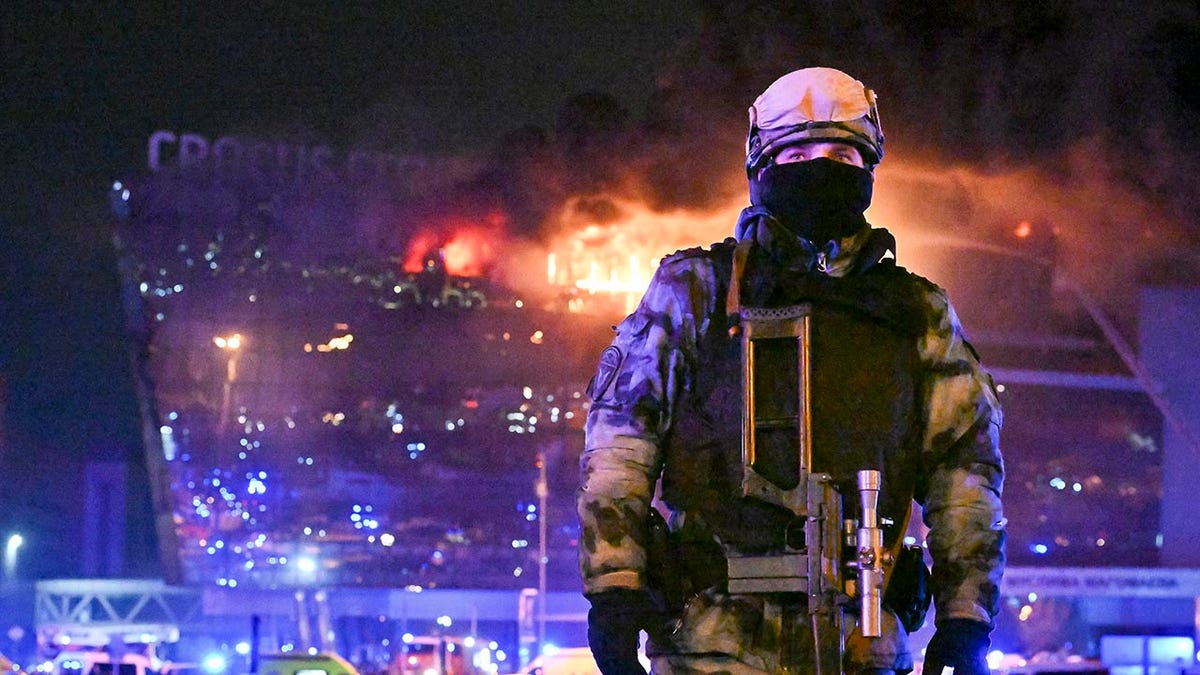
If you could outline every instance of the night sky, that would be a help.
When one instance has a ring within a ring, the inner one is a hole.
[[[488,154],[513,130],[532,125],[563,133],[572,96],[590,92],[620,108],[621,155],[606,160],[637,168],[658,205],[702,204],[738,156],[746,106],[773,78],[798,66],[820,64],[844,68],[880,91],[884,127],[892,155],[993,174],[1034,167],[1048,171],[1068,192],[1055,198],[1093,213],[1118,213],[1063,235],[1072,255],[1110,259],[1113,279],[1186,278],[1200,268],[1200,228],[1194,215],[1194,195],[1200,193],[1199,16],[1194,2],[1051,2],[1014,10],[981,3],[552,2],[331,4],[305,3],[189,3],[168,12],[155,3],[133,3],[118,10],[87,3],[40,4],[18,0],[0,5],[0,47],[3,51],[3,197],[0,202],[0,240],[3,244],[1,373],[8,379],[0,469],[8,487],[0,496],[0,529],[22,518],[53,517],[61,476],[44,470],[47,463],[137,456],[136,405],[126,364],[106,189],[114,178],[144,171],[146,137],[157,128],[206,134],[255,133],[415,154]],[[1154,214],[1155,223],[1137,222],[1128,214]]]

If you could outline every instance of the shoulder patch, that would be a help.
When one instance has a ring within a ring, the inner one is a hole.
[[[588,394],[594,400],[599,399],[610,386],[617,373],[624,358],[623,354],[617,346],[609,346],[601,354],[596,373],[593,377],[589,387]]]

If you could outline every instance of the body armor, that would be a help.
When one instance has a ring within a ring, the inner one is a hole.
[[[797,666],[810,673],[817,646],[802,620],[812,603],[804,592],[729,592],[727,560],[785,555],[805,543],[804,518],[798,518],[797,494],[791,502],[749,490],[742,452],[743,379],[742,334],[731,334],[745,308],[805,316],[812,357],[809,400],[812,472],[823,475],[815,484],[837,495],[857,494],[859,470],[880,470],[879,544],[893,551],[901,540],[912,497],[922,504],[930,550],[942,573],[932,578],[940,615],[985,620],[994,613],[1003,551],[1003,524],[998,498],[1002,473],[997,434],[1001,418],[993,391],[941,290],[886,260],[887,231],[873,230],[833,261],[831,274],[782,266],[757,247],[749,247],[738,273],[735,252],[749,236],[666,257],[637,310],[623,321],[611,346],[604,351],[589,391],[593,398],[577,502],[581,525],[580,562],[586,594],[636,588],[674,598],[650,632],[649,655],[662,673],[691,672],[693,668],[746,673],[783,672]],[[847,632],[843,664],[848,670],[912,668],[905,632],[921,624],[923,610],[907,613],[889,598],[898,582],[883,590],[882,638],[863,637],[860,621]],[[754,474],[784,490],[799,483],[797,445],[778,453],[768,439],[747,463]],[[920,557],[900,556],[889,579],[925,584],[925,569]],[[652,518],[656,486],[670,527]],[[842,499],[848,517],[860,519],[861,499]],[[736,311],[728,311],[731,279],[738,280]],[[769,575],[734,569],[743,580]],[[793,418],[799,406],[766,417]]]
[[[859,469],[877,469],[883,471],[879,513],[892,522],[883,533],[885,546],[892,546],[902,535],[920,457],[916,338],[925,330],[925,313],[917,302],[916,277],[886,262],[860,275],[834,278],[816,272],[789,279],[786,285],[761,286],[754,279],[771,277],[770,271],[749,269],[742,307],[808,308],[811,375],[810,388],[811,472],[829,473],[837,490],[854,492]],[[722,330],[711,330],[703,337],[693,393],[680,403],[673,431],[666,440],[662,499],[667,505],[704,524],[728,552],[745,554],[783,551],[795,514],[785,507],[742,495],[742,341]],[[800,461],[793,444],[783,442],[774,447],[769,440],[761,444],[753,468],[780,488],[794,487]],[[781,368],[791,367],[795,347],[768,346],[761,352],[766,359],[782,359]],[[712,322],[737,323],[724,313]],[[722,251],[722,259],[732,260],[732,251]],[[729,269],[730,261],[716,263]],[[786,392],[775,400],[788,400]],[[897,285],[897,279],[914,281]]]
[[[910,512],[919,451],[916,338],[925,330],[922,313],[911,299],[921,297],[913,285],[898,282],[910,276],[889,262],[852,277],[834,278],[819,272],[786,276],[743,269],[744,261],[732,264],[725,317],[729,332],[708,331],[709,348],[698,351],[710,361],[699,365],[694,397],[684,400],[675,431],[667,441],[662,501],[682,510],[691,538],[713,537],[726,557],[724,587],[730,594],[765,593],[780,598],[784,635],[797,635],[794,625],[806,619],[812,631],[809,646],[817,673],[839,672],[845,646],[844,608],[853,603],[864,638],[880,636],[885,573],[895,561]],[[754,279],[782,279],[787,283],[756,286]],[[743,296],[766,306],[746,306]]]

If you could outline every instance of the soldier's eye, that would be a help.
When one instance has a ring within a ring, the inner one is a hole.
[[[808,158],[805,152],[797,149],[793,149],[784,152],[782,158],[785,161],[804,161]]]

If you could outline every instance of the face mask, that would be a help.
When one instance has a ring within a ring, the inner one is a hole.
[[[751,204],[766,208],[788,230],[818,246],[852,235],[867,227],[863,213],[870,204],[873,185],[873,174],[866,169],[825,158],[818,158],[813,160],[768,166],[759,178],[749,181]]]

